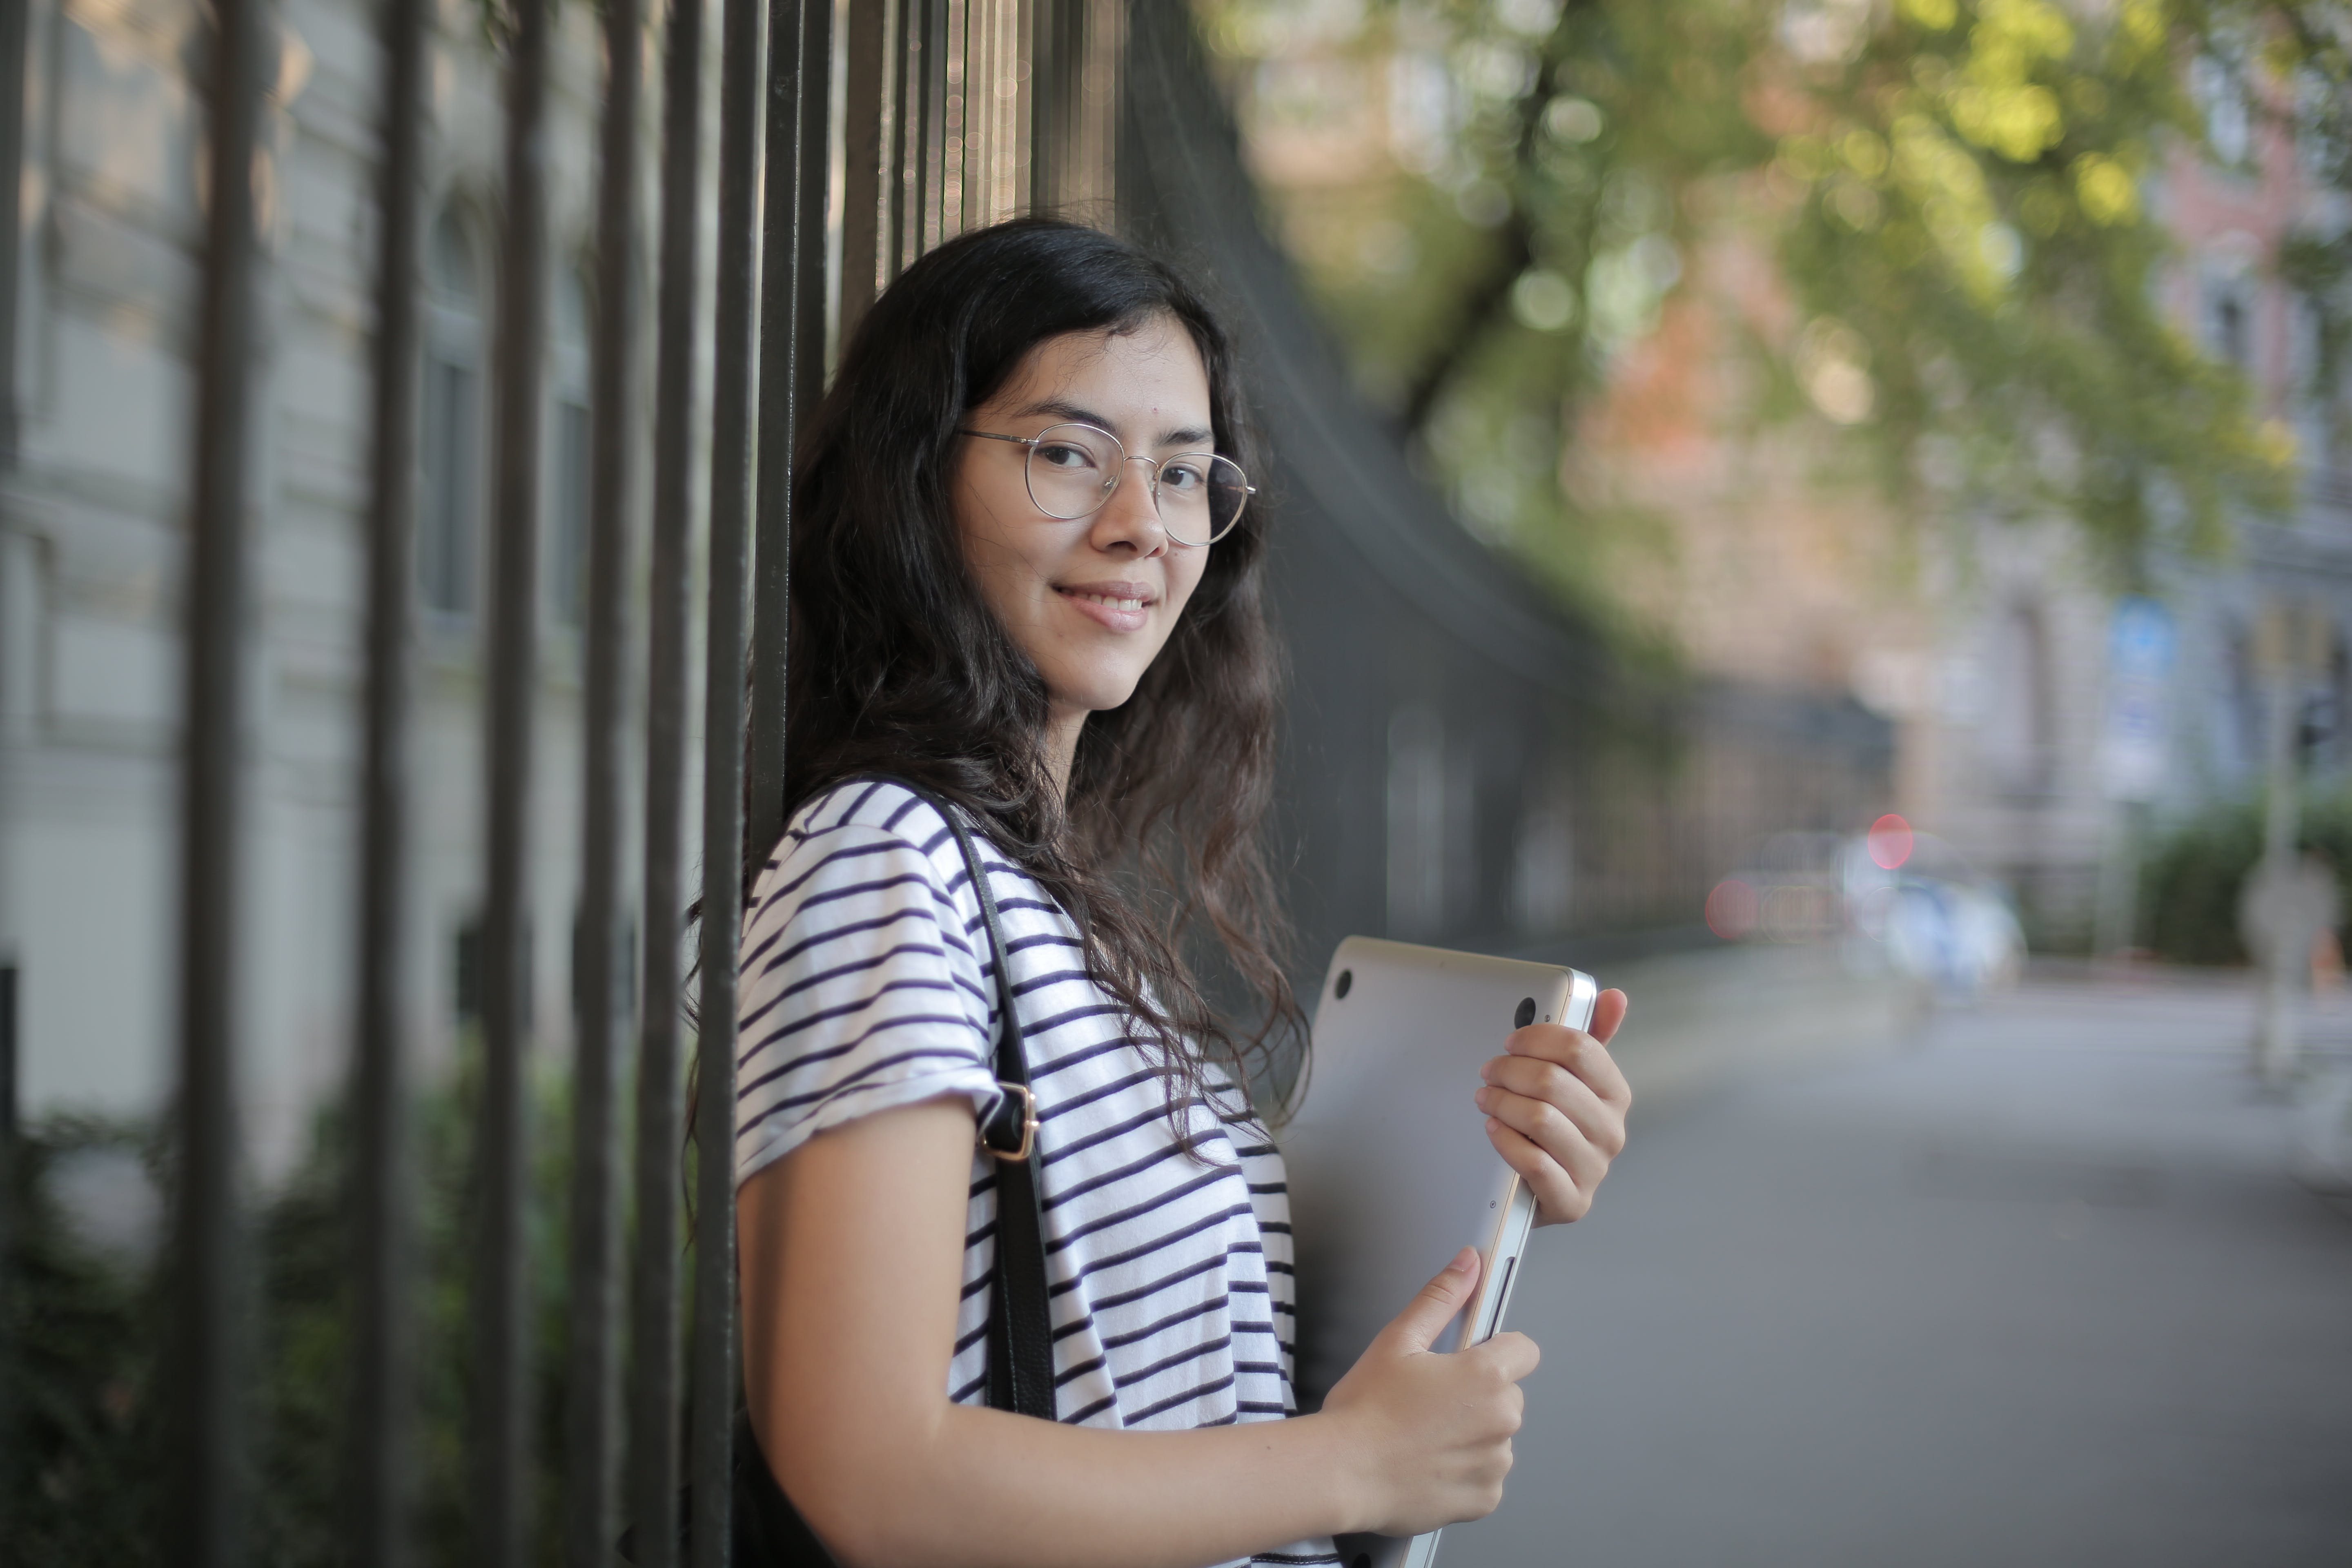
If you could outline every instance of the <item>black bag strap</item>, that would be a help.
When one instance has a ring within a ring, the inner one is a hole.
[[[1034,1096],[1031,1087],[1007,944],[990,880],[971,832],[957,808],[905,780],[896,780],[938,811],[954,835],[982,910],[995,978],[998,1019],[993,1060],[1002,1097],[979,1131],[982,1142],[996,1159],[997,1217],[994,1279],[988,1328],[988,1403],[991,1407],[1048,1420],[1055,1419],[1049,1291],[1038,1199],[1042,1187]]]

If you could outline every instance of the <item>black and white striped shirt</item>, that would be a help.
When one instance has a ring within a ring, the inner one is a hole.
[[[1040,1123],[1041,1202],[1055,1332],[1057,1415],[1066,1424],[1161,1431],[1283,1417],[1296,1411],[1291,1389],[1294,1298],[1287,1202],[1281,1157],[1238,1089],[1220,1078],[1185,1110],[1196,1152],[1183,1151],[1170,1123],[1163,1079],[1129,1035],[1123,1009],[1087,976],[1076,927],[1041,888],[982,837],[978,842],[1005,932]],[[965,1098],[984,1117],[1000,1095],[992,1065],[997,997],[982,911],[952,834],[937,811],[899,784],[862,782],[839,786],[803,806],[753,887],[741,950],[735,1168],[738,1184],[821,1131],[886,1110],[945,1097]],[[976,1147],[971,1174],[962,1291],[949,1396],[964,1405],[985,1403],[985,1344],[995,1223],[994,1162]],[[1257,1563],[1337,1563],[1328,1539],[1258,1554]]]

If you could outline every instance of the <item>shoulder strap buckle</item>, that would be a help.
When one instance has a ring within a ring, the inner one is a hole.
[[[1034,1095],[1029,1085],[999,1079],[1003,1098],[982,1128],[982,1142],[995,1159],[1007,1162],[1026,1162],[1030,1157],[1039,1125]]]

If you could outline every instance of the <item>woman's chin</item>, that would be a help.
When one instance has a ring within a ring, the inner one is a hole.
[[[1081,721],[1089,714],[1111,711],[1122,707],[1131,699],[1139,681],[1139,678],[1123,680],[1097,680],[1081,683],[1048,682],[1053,693],[1053,705],[1056,718],[1074,717]]]

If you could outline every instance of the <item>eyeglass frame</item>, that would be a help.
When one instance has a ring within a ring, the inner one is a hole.
[[[957,435],[1024,446],[1029,450],[1024,469],[1024,486],[1034,505],[1047,517],[1071,521],[1091,518],[1103,510],[1124,479],[1127,464],[1139,460],[1151,466],[1150,490],[1155,517],[1171,542],[1181,548],[1207,548],[1231,534],[1256,490],[1241,466],[1224,454],[1187,450],[1156,461],[1143,454],[1130,454],[1114,432],[1083,421],[1064,419],[1028,437],[956,427]],[[1063,518],[1048,510],[1038,500],[1030,479],[1028,462],[1034,459],[1036,448],[1046,434],[1064,427],[1090,431],[1109,440],[1121,455],[1117,477],[1104,489],[1101,500],[1084,512]],[[1243,479],[1244,500],[1227,526],[1206,541],[1197,542],[1182,540],[1169,529],[1158,500],[1158,480],[1167,463],[1191,456],[1227,461]]]

